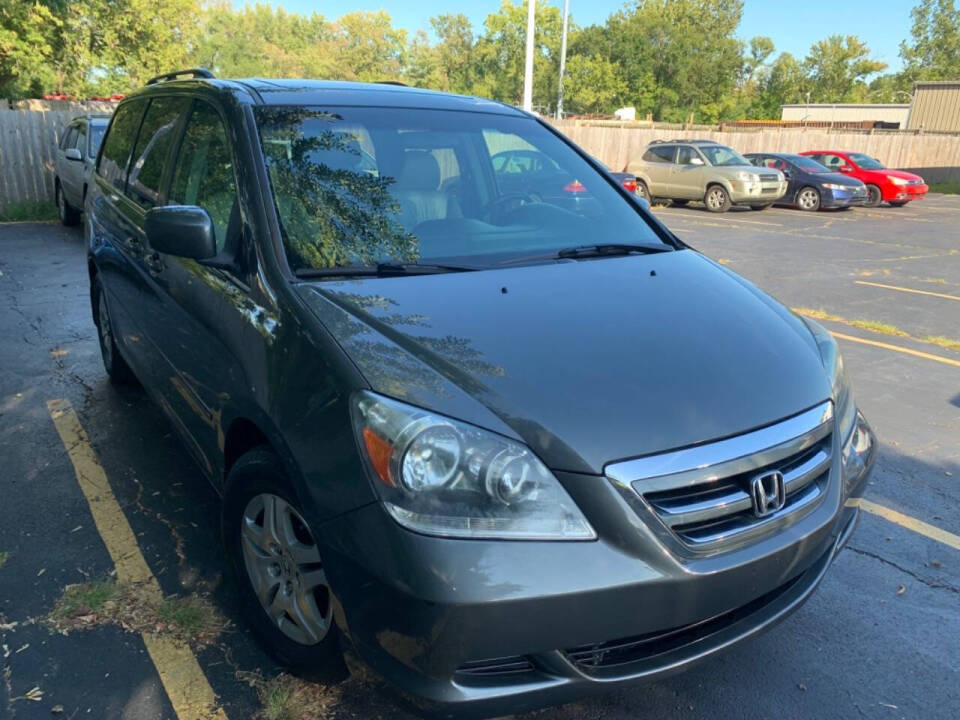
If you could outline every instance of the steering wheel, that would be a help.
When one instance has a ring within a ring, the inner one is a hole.
[[[521,192],[511,192],[502,195],[489,202],[481,208],[481,216],[491,220],[501,217],[505,214],[524,205],[533,203],[540,202],[539,198],[531,193]]]

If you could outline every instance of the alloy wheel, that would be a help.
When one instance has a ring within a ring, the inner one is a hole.
[[[798,199],[798,205],[803,210],[815,210],[819,204],[819,198],[816,190],[809,188],[805,188],[800,193]]]
[[[725,201],[724,192],[720,187],[714,187],[707,193],[706,203],[710,210],[717,210],[723,207]]]
[[[263,609],[275,626],[291,640],[302,645],[314,645],[321,642],[330,631],[332,619],[331,594],[318,549],[305,520],[289,502],[274,494],[265,493],[254,496],[248,503],[244,511],[240,529],[242,550],[248,578]]]

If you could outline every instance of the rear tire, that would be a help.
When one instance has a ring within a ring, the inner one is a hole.
[[[262,446],[249,451],[238,459],[229,472],[222,510],[222,531],[242,610],[259,639],[277,660],[298,674],[320,681],[337,681],[347,677],[333,611],[335,600],[327,580],[319,549],[279,458],[269,447]]]
[[[704,196],[703,201],[708,211],[716,213],[723,213],[728,211],[732,205],[729,195],[723,186],[714,184],[708,187]]]
[[[92,290],[92,304],[94,312],[94,321],[97,328],[103,364],[111,382],[118,386],[128,386],[136,383],[136,377],[129,366],[121,355],[116,343],[112,323],[107,305],[105,292],[99,277],[94,275]]]
[[[890,201],[889,204],[890,206],[899,208],[904,206],[908,204],[909,201]]]
[[[80,217],[80,211],[74,208],[69,202],[64,195],[59,180],[55,180],[55,201],[57,206],[58,214],[61,224],[65,226],[74,226],[79,223]]]
[[[819,192],[815,187],[804,187],[798,192],[796,201],[797,206],[800,210],[813,212],[819,210],[821,203],[821,196]]]
[[[637,184],[635,194],[640,197],[651,203],[651,198],[648,187],[644,181],[637,179]]]
[[[879,187],[875,185],[867,184],[868,198],[864,205],[867,207],[878,207],[882,201],[882,193]]]

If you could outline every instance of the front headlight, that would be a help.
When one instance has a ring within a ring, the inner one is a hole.
[[[837,191],[846,190],[854,190],[851,187],[839,184],[831,183],[824,183],[823,186],[824,188]]]
[[[891,182],[896,185],[906,185],[910,182],[907,180],[902,178],[891,176],[887,176],[887,179]]]
[[[355,394],[352,404],[353,420],[361,451],[385,508],[398,523],[412,530],[432,535],[469,538],[548,540],[595,540],[595,531],[555,477],[526,446],[488,431],[365,391]]]
[[[758,174],[748,172],[744,171],[737,172],[737,178],[742,181],[747,182],[759,182],[760,179]]]
[[[874,441],[873,433],[862,414],[857,409],[841,354],[834,338],[823,326],[804,316],[804,321],[810,329],[816,340],[824,367],[830,375],[836,422],[836,431],[839,437],[841,450],[841,464],[845,498],[854,490],[863,476],[872,456]]]

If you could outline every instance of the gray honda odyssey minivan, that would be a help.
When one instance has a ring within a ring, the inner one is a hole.
[[[223,499],[220,522],[240,604],[254,630],[284,664],[310,674],[338,668],[346,651],[431,711],[454,718],[513,713],[675,671],[774,625],[809,597],[855,526],[856,510],[847,501],[859,493],[874,458],[874,436],[856,406],[836,343],[831,335],[677,239],[590,157],[547,123],[502,103],[386,85],[262,79],[226,81],[194,69],[162,76],[120,103],[105,137],[85,205],[92,307],[107,372],[118,383],[137,379],[165,413]],[[525,162],[494,162],[511,150]]]

